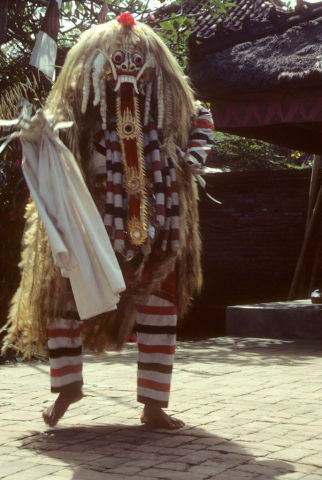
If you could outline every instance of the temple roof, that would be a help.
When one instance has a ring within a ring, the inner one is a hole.
[[[305,1],[301,1],[301,6],[296,7],[295,11],[285,11],[285,3],[280,0],[231,0],[236,6],[227,8],[227,13],[231,16],[226,18],[221,16],[214,18],[206,8],[201,8],[199,2],[194,5],[187,3],[182,6],[175,5],[170,7],[161,7],[156,14],[163,16],[173,13],[178,13],[183,8],[184,15],[195,20],[193,27],[194,31],[190,39],[190,52],[192,56],[201,56],[224,50],[232,46],[284,31],[292,27],[318,18],[322,16],[322,2],[311,4]]]
[[[231,18],[213,18],[206,9],[201,9],[199,2],[194,5],[183,4],[184,14],[191,18],[195,18],[194,31],[189,40],[190,56],[187,72],[200,99],[204,101],[210,102],[217,130],[263,140],[303,151],[322,154],[321,138],[322,134],[322,2],[313,4],[304,2],[293,11],[285,11],[281,0],[231,0],[238,6],[227,8]],[[173,7],[168,13],[175,12]]]
[[[192,55],[189,64],[187,71],[202,99],[209,102],[214,97],[225,95],[275,91],[283,89],[313,88],[322,86],[322,16],[317,19],[302,23],[284,30],[250,41],[237,44],[231,47],[207,54]]]
[[[228,7],[227,12],[231,17],[220,17],[214,18],[206,9],[202,9],[197,5],[193,6],[189,5],[185,6],[184,12],[187,16],[195,18],[195,22],[193,26],[196,33],[204,40],[215,35],[217,40],[223,40],[228,34],[230,38],[238,33],[247,33],[250,26],[260,26],[267,27],[267,21],[269,16],[278,15],[285,15],[282,8],[284,3],[279,0],[232,0],[236,7]],[[218,48],[225,48],[225,43],[218,42]]]
[[[266,0],[262,2],[258,0],[235,0],[236,7],[230,7],[228,12],[231,16],[231,19],[211,19],[209,14],[205,16],[197,18],[195,24],[195,35],[191,38],[190,47],[192,55],[203,55],[223,50],[238,44],[280,33],[300,24],[313,20],[322,16],[322,2],[314,4],[307,3],[295,11],[287,12],[283,10],[283,3],[278,0]],[[199,37],[200,47],[195,43],[196,35]]]

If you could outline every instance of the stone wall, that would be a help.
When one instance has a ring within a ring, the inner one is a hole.
[[[204,246],[203,258],[204,288],[201,298],[195,302],[195,306],[185,324],[185,331],[224,334],[224,313],[226,305],[232,305],[286,300],[304,237],[310,183],[311,169],[294,171],[267,171],[223,173],[207,177],[207,183],[212,186],[207,190],[213,197],[221,201],[222,206],[213,202],[201,191],[200,220]]]

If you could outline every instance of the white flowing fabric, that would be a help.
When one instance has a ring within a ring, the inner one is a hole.
[[[102,220],[84,181],[79,168],[73,155],[61,141],[58,135],[59,128],[71,127],[72,122],[57,124],[52,129],[53,117],[47,116],[40,110],[32,119],[26,118],[15,121],[22,130],[11,135],[10,138],[19,137],[23,147],[23,155],[22,166],[25,178],[37,208],[50,242],[55,263],[61,270],[63,275],[70,279],[80,319],[84,320],[99,314],[116,309],[116,305],[119,301],[119,294],[126,289],[123,277]],[[7,140],[0,150],[8,143]],[[0,121],[4,125],[6,121]]]
[[[36,40],[30,59],[29,64],[37,68],[54,81],[55,79],[55,65],[57,53],[57,42],[46,33],[40,30],[37,36]]]

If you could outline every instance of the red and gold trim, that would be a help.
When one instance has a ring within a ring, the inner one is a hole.
[[[123,81],[118,92],[116,104],[117,132],[121,145],[124,168],[124,186],[127,192],[128,200],[127,206],[128,210],[127,215],[127,230],[130,242],[136,246],[142,245],[146,240],[148,236],[147,211],[147,199],[142,131],[140,122],[139,103],[134,91],[134,87],[133,83]]]

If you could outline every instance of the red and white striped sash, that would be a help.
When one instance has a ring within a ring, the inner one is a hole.
[[[175,168],[171,158],[161,157],[160,149],[161,145],[154,120],[151,116],[147,127],[143,128],[143,141],[146,176],[149,185],[148,190],[150,207],[154,209],[154,218],[149,226],[159,231],[158,243],[163,251],[175,251],[179,248],[180,242],[179,207],[178,188]],[[106,175],[106,193],[104,221],[105,226],[115,251],[121,253],[130,259],[139,251],[144,251],[145,246],[139,247],[132,246],[126,235],[127,194],[123,186],[124,178],[124,168],[122,160],[121,145],[116,130],[116,119],[111,117],[107,121],[107,129],[98,131],[94,136],[93,140],[96,151],[94,163],[98,175]],[[213,142],[213,134],[214,128],[210,112],[200,106],[188,147],[190,152],[200,163],[204,163]]]

